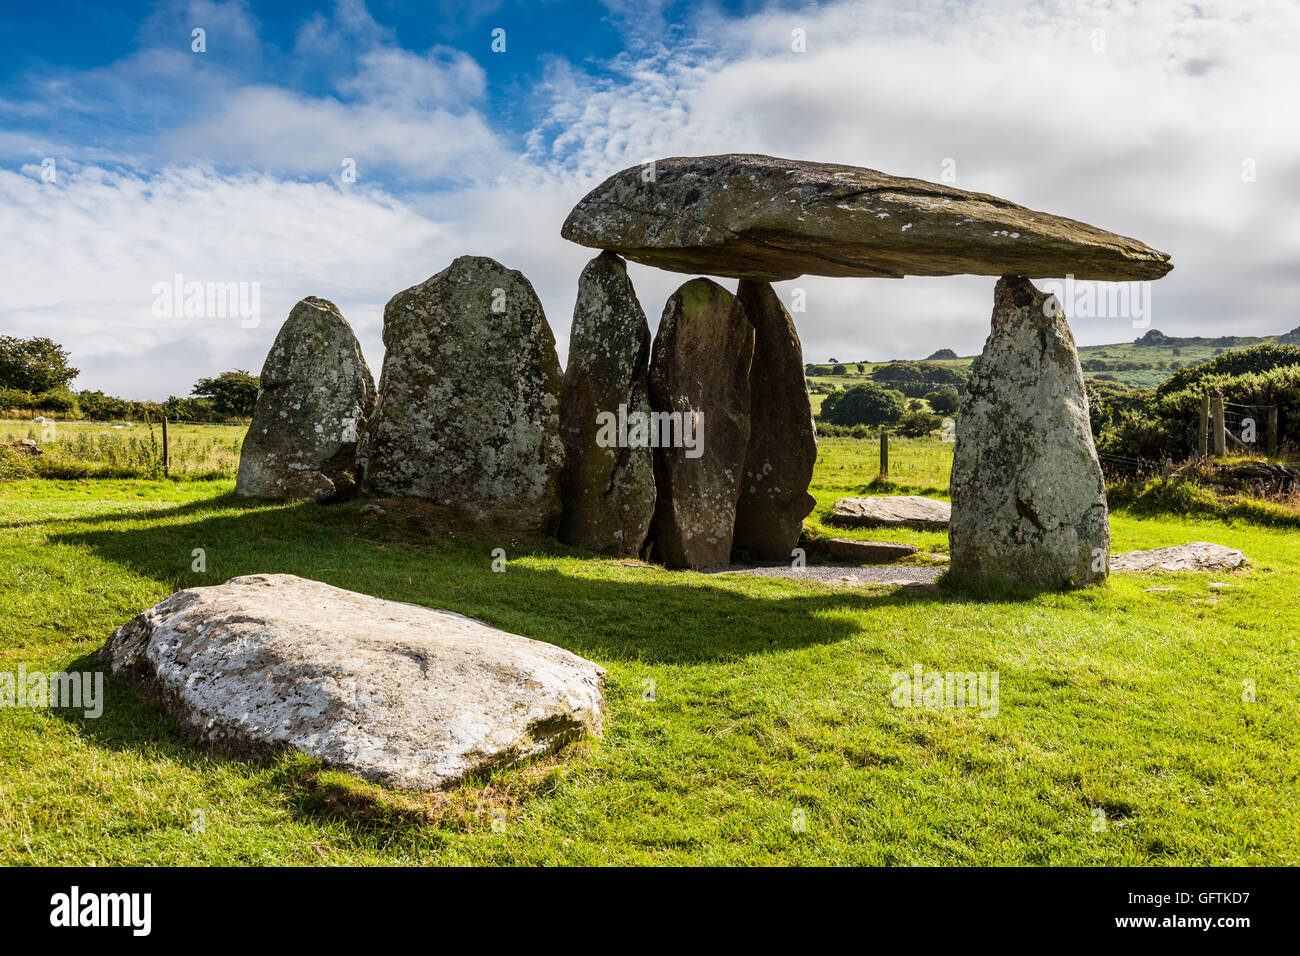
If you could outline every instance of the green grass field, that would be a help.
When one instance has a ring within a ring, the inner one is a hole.
[[[360,504],[252,503],[232,497],[230,482],[100,480],[0,481],[0,672],[92,668],[88,656],[115,627],[176,589],[254,572],[289,572],[387,598],[453,609],[591,658],[608,668],[606,737],[431,798],[382,792],[295,756],[239,761],[195,750],[160,709],[110,680],[105,714],[97,720],[60,710],[0,709],[0,864],[630,864],[1295,864],[1300,861],[1300,748],[1295,747],[1300,706],[1300,538],[1293,529],[1123,512],[1111,515],[1117,551],[1204,539],[1243,548],[1256,562],[1246,575],[1113,578],[1107,586],[1076,593],[1027,595],[891,589],[835,590],[811,583],[678,572],[584,555],[540,539],[506,536],[410,506],[366,519]],[[945,494],[949,447],[936,440],[895,444],[890,485],[876,484],[875,442],[824,439],[809,534],[824,535],[821,515],[841,494],[909,489]],[[998,672],[999,713],[890,707],[890,675],[920,665],[926,670]],[[932,551],[947,550],[943,533],[890,532],[870,536],[909,539]],[[489,570],[496,546],[509,553],[506,573]],[[206,550],[207,572],[191,571],[195,548]]]
[[[44,452],[40,457],[29,457],[0,452],[0,480],[27,477],[66,478],[163,478],[161,424],[58,421],[47,424],[12,419],[0,421],[0,443],[32,438]],[[168,446],[171,476],[204,479],[235,478],[240,452],[247,424],[190,424],[174,423],[169,425]]]

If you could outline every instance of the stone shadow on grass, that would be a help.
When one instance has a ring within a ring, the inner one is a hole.
[[[598,662],[639,660],[667,664],[729,660],[780,649],[841,642],[856,634],[862,625],[847,613],[908,604],[949,602],[954,596],[947,588],[869,591],[823,588],[795,582],[678,572],[592,557],[542,538],[452,520],[432,521],[427,513],[394,509],[378,519],[362,515],[363,501],[325,507],[308,503],[272,508],[250,508],[223,514],[235,499],[225,495],[164,512],[165,525],[124,526],[106,515],[84,524],[99,526],[55,533],[50,540],[83,548],[161,583],[157,600],[180,588],[213,585],[247,573],[289,573],[378,597],[459,612],[499,628],[563,647]],[[960,600],[1016,603],[1026,595],[1003,592],[962,593]],[[197,547],[205,553],[207,572],[193,572],[191,555]],[[492,571],[495,550],[505,550],[505,571]]]

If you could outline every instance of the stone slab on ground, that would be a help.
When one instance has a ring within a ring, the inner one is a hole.
[[[201,743],[236,754],[291,747],[342,770],[390,786],[418,790],[442,789],[472,775],[550,751],[577,737],[603,731],[603,668],[561,648],[500,630],[453,612],[375,598],[284,573],[237,577],[221,585],[180,590],[119,628],[98,653],[112,671],[164,706]]]
[[[835,538],[828,541],[828,548],[831,555],[840,560],[868,563],[888,562],[911,556],[919,551],[916,546],[898,542],[865,541],[852,539]]]
[[[944,572],[944,567],[887,566],[810,565],[796,568],[789,565],[739,565],[733,564],[702,569],[703,573],[716,574],[742,574],[774,578],[805,580],[832,586],[853,587],[868,585],[932,586]]]
[[[1195,571],[1228,571],[1238,569],[1250,563],[1242,551],[1206,542],[1193,542],[1188,544],[1115,554],[1110,557],[1109,569],[1113,573],[1119,572],[1136,573]]]
[[[925,530],[945,530],[948,526],[951,514],[951,505],[947,502],[922,496],[901,496],[849,497],[838,499],[827,523],[844,527],[906,527]]]

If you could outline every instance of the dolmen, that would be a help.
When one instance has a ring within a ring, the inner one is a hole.
[[[955,576],[1052,588],[1083,586],[1107,577],[1110,539],[1105,488],[1088,424],[1088,407],[1077,352],[1059,301],[1036,290],[1029,278],[1062,276],[1105,281],[1156,280],[1171,270],[1170,256],[1138,241],[1080,222],[1020,206],[994,196],[850,166],[740,154],[660,159],[623,170],[593,189],[569,214],[560,234],[571,241],[670,271],[739,278],[739,308],[770,343],[784,343],[750,378],[750,434],[766,446],[746,455],[743,480],[735,484],[737,514],[731,545],[787,545],[795,512],[801,522],[815,439],[803,426],[803,384],[785,369],[799,342],[769,283],[805,275],[893,278],[969,274],[998,276],[990,335],[972,373],[969,393],[958,421],[951,487],[951,569]],[[653,536],[668,563],[695,566],[720,555],[733,485],[718,480],[674,485],[661,479]],[[717,334],[712,355],[700,355],[701,341],[655,349],[655,354],[682,351],[721,381],[730,381],[745,352],[730,335]],[[725,416],[735,407],[700,389],[675,392],[677,410]],[[696,552],[680,547],[678,526],[658,516],[689,512],[706,545]],[[778,503],[779,520],[752,521],[750,508]],[[724,447],[716,453],[719,476],[727,477],[737,455]],[[684,493],[709,497],[693,506],[675,500]],[[770,533],[754,538],[754,527],[766,524]],[[778,472],[765,488],[755,479]]]
[[[600,252],[581,272],[564,372],[541,304],[528,279],[489,258],[464,255],[424,282],[394,296],[384,311],[385,357],[376,398],[347,325],[328,302],[304,299],[276,340],[240,467],[239,493],[325,498],[355,484],[364,496],[421,498],[506,527],[538,529],[589,551],[650,558],[671,567],[705,568],[733,560],[790,560],[814,501],[808,493],[817,445],[798,332],[772,283],[804,275],[886,277],[974,274],[998,277],[990,333],[973,372],[956,430],[949,527],[954,576],[1058,588],[1099,582],[1109,573],[1108,511],[1075,344],[1059,301],[1033,287],[1031,277],[1113,281],[1158,279],[1172,268],[1169,255],[1124,236],[984,194],[850,166],[739,154],[659,159],[615,173],[580,201],[562,224],[562,237]],[[671,294],[653,337],[627,272],[627,260],[695,276]],[[308,345],[321,322],[331,346],[319,355]],[[319,363],[342,362],[348,374],[332,379]],[[734,293],[708,276],[739,279]]]

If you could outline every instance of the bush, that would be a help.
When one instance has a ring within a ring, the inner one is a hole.
[[[898,422],[905,410],[903,396],[895,391],[886,389],[874,383],[863,383],[846,390],[834,392],[823,401],[820,417],[833,425],[884,425]]]
[[[938,415],[922,410],[911,410],[902,415],[898,423],[900,432],[905,436],[917,438],[926,436],[941,426],[942,418]]]
[[[1274,369],[1300,365],[1300,347],[1288,345],[1262,345],[1224,353],[1204,363],[1177,371],[1157,388],[1157,394],[1162,396],[1194,388],[1203,391],[1214,391],[1205,385],[1205,381],[1212,378],[1270,371]]]
[[[891,362],[875,367],[870,375],[876,383],[899,390],[907,397],[921,397],[938,387],[950,387],[958,391],[964,390],[967,379],[967,372],[944,365],[925,362]]]
[[[928,393],[924,397],[934,411],[941,414],[951,414],[956,412],[961,403],[961,398],[958,392],[949,386],[940,390]]]

